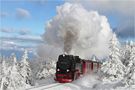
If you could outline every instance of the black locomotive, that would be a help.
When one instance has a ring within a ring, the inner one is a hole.
[[[62,54],[64,55],[59,55],[58,60],[56,66],[56,72],[55,76],[56,74],[55,80],[61,83],[72,82],[74,80],[75,80],[81,76],[79,75],[87,74],[85,73],[92,72],[98,70],[98,69],[101,65],[101,63],[99,62],[97,62],[89,60],[84,60],[79,58],[79,56],[68,55]]]

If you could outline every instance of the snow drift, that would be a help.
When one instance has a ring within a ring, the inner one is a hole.
[[[89,73],[81,77],[77,80],[73,82],[75,84],[83,88],[85,87],[86,88],[90,88],[88,89],[93,88],[94,89],[95,88],[97,84],[101,82],[99,79],[99,76],[96,74]]]
[[[93,55],[95,55],[99,57],[103,57],[107,55],[108,55],[108,42],[112,33],[112,31],[110,27],[106,17],[98,14],[98,12],[94,11],[88,11],[80,5],[79,4],[75,4],[65,3],[66,4],[57,7],[57,15],[49,21],[48,22],[46,26],[45,33],[43,34],[43,38],[46,43],[52,47],[59,48],[60,54],[65,52],[69,54],[79,55],[82,58],[89,58]],[[41,54],[42,53],[44,48],[43,47],[39,47],[42,48],[41,52],[38,54]],[[44,52],[47,52],[47,50],[45,49],[46,51]],[[58,54],[58,50],[56,53]]]

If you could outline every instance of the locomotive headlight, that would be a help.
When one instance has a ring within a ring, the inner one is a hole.
[[[67,69],[67,72],[69,72],[69,69]]]
[[[60,71],[60,69],[57,69],[57,71]]]

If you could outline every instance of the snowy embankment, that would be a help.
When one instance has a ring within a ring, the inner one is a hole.
[[[100,81],[96,79],[96,76],[87,75],[84,77],[79,77],[81,78],[77,80],[72,82],[73,83],[59,83],[55,82],[52,78],[48,79],[47,79],[41,83],[43,83],[43,82],[45,83],[38,86],[35,86],[31,88],[27,89],[28,90],[85,90],[89,89],[87,90],[93,89],[94,85],[95,85]]]
[[[55,83],[53,84],[52,84],[44,86],[38,87],[27,89],[28,90],[80,90],[80,88],[76,85],[72,83],[64,83],[66,84],[59,83]]]
[[[92,75],[88,75],[81,77],[79,78],[81,79],[76,80],[71,83],[58,83],[54,81],[52,77],[47,79],[46,80],[42,82],[42,84],[32,87],[26,90],[135,90],[135,87],[131,86],[133,87],[123,87],[121,83],[122,82],[115,82],[111,83],[109,82],[105,82],[103,83],[97,75],[94,75],[90,74]]]

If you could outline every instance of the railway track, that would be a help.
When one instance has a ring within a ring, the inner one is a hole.
[[[31,88],[25,89],[28,90],[48,90],[48,88],[52,88],[62,84],[58,83],[55,83],[53,84],[48,85],[42,84],[44,85],[35,86]]]
[[[34,87],[27,89],[25,90],[80,90],[80,88],[76,85],[72,83],[63,83],[65,84],[61,83],[53,83],[55,84],[46,85],[42,85]]]

